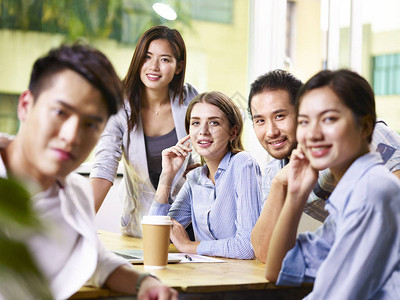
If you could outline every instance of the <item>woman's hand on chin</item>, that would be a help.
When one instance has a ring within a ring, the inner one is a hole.
[[[308,196],[316,185],[318,178],[319,172],[311,166],[311,164],[302,150],[300,143],[299,142],[297,149],[294,149],[292,152],[289,164],[288,177],[288,192],[295,194],[304,195]]]
[[[190,137],[188,134],[187,136],[179,140],[176,145],[166,149],[162,150],[162,171],[164,174],[168,174],[174,177],[181,167],[186,158],[187,154],[192,151],[189,141]]]

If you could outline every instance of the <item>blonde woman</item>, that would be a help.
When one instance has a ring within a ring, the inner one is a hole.
[[[149,214],[168,215],[174,219],[171,235],[171,239],[175,246],[182,252],[242,259],[254,259],[254,252],[250,242],[251,231],[259,216],[261,204],[260,185],[260,170],[256,161],[249,153],[244,151],[241,141],[243,122],[241,114],[238,108],[230,98],[219,92],[210,92],[198,95],[190,104],[187,111],[185,123],[188,136],[180,140],[177,145],[163,151],[163,168],[154,203],[151,208]],[[205,163],[204,167],[199,167],[188,173],[186,182],[172,205],[168,201],[169,190],[176,173],[191,150],[188,144],[189,139],[196,152],[201,156]],[[193,226],[195,241],[189,240],[184,228],[191,222]]]

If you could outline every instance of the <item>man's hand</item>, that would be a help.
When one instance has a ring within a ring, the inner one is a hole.
[[[136,285],[139,278],[140,273],[134,270],[132,266],[128,264],[124,264],[115,269],[109,276],[105,282],[105,286],[110,289],[116,291],[128,294],[133,295],[137,294],[137,299],[146,299],[150,300],[157,299],[161,300],[166,299],[178,299],[178,295],[177,291],[167,286],[160,281],[156,278],[149,276],[144,278],[140,284],[139,292],[136,289]]]
[[[141,284],[138,293],[138,300],[178,300],[178,292],[175,290],[163,284],[155,278],[149,276],[144,279]]]

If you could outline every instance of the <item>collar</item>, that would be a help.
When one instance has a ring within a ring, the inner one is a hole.
[[[274,158],[268,163],[269,165],[272,161],[276,167],[277,164],[280,168],[281,169],[286,166],[289,162],[289,158],[279,159]]]
[[[338,183],[327,202],[329,204],[327,207],[330,213],[336,211],[343,211],[348,201],[348,195],[352,192],[353,188],[362,177],[372,168],[377,165],[383,165],[383,162],[379,154],[380,153],[370,152],[356,159],[347,170],[341,179]],[[332,208],[334,211],[331,211]]]
[[[285,158],[280,160],[280,165],[281,163],[282,168],[288,164],[289,162],[289,158]]]
[[[222,159],[218,166],[217,171],[219,170],[224,171],[227,169],[232,157],[235,155],[232,152],[228,151]],[[209,170],[207,164],[206,164],[202,167],[200,176],[199,181],[200,184],[206,184],[212,181],[208,178],[208,176]]]
[[[231,159],[233,155],[233,153],[229,151],[228,151],[223,158],[220,163],[218,167],[218,170],[225,170],[227,169]]]

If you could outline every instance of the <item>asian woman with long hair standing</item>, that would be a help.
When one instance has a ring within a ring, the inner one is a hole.
[[[120,192],[122,198],[123,208],[121,219],[122,233],[133,236],[141,237],[142,233],[140,222],[142,216],[147,214],[157,188],[161,169],[161,151],[176,144],[178,140],[185,136],[184,120],[187,107],[191,100],[197,95],[197,91],[190,84],[184,83],[186,67],[186,50],[184,41],[178,31],[164,26],[156,26],[146,31],[139,39],[128,71],[123,81],[125,101],[123,107],[116,116],[110,119],[96,148],[94,165],[90,176],[94,191],[96,212],[99,209],[113,183],[121,158],[123,163],[123,175]],[[184,173],[191,160],[189,156],[175,176],[170,196],[173,201],[184,181]]]

